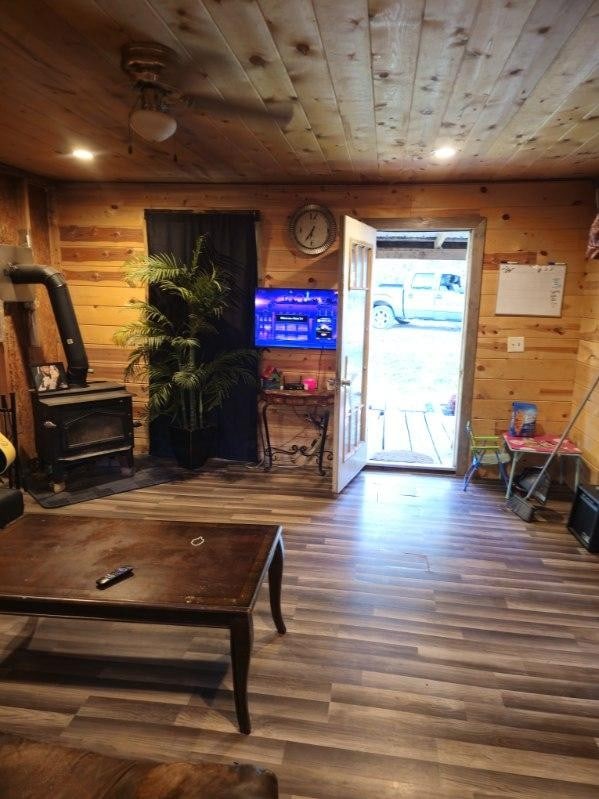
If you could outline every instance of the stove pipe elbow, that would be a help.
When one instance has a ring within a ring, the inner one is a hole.
[[[46,287],[67,361],[67,368],[66,372],[69,386],[86,386],[89,365],[85,349],[75,314],[67,284],[59,271],[49,266],[33,265],[13,265],[8,267],[7,274],[14,284],[40,284]]]

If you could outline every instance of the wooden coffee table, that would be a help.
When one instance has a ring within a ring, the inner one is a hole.
[[[284,555],[281,526],[276,525],[197,523],[29,514],[0,532],[0,613],[198,626],[229,628],[235,704],[240,731],[247,734],[251,731],[247,694],[247,686],[253,634],[252,612],[265,572],[269,574],[270,606],[277,631],[282,635],[286,631],[280,603]],[[102,591],[97,589],[96,580],[119,565],[134,566],[133,576]]]

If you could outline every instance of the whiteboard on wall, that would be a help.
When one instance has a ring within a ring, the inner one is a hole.
[[[566,264],[530,265],[501,263],[499,269],[499,279],[495,314],[500,315],[548,316],[558,317],[561,315],[566,269]]]

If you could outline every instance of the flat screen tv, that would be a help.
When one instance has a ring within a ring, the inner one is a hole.
[[[337,292],[333,290],[293,288],[257,288],[255,298],[255,346],[270,348],[276,347],[335,350],[337,335]]]

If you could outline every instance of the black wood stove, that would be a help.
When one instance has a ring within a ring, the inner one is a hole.
[[[50,468],[54,492],[62,491],[65,486],[65,473],[68,468],[104,456],[115,456],[120,459],[123,470],[130,475],[133,471],[133,439],[132,396],[123,385],[107,381],[87,382],[88,361],[67,285],[59,272],[51,267],[35,265],[16,265],[8,267],[7,274],[15,284],[43,284],[47,289],[67,361],[67,389],[43,393],[32,392],[38,455],[42,465]]]
[[[33,403],[38,455],[42,463],[51,467],[54,490],[60,490],[64,483],[66,468],[104,456],[115,456],[119,458],[123,469],[131,475],[133,471],[133,427],[131,395],[121,384],[98,380],[83,387],[75,387],[46,394],[33,395]]]

